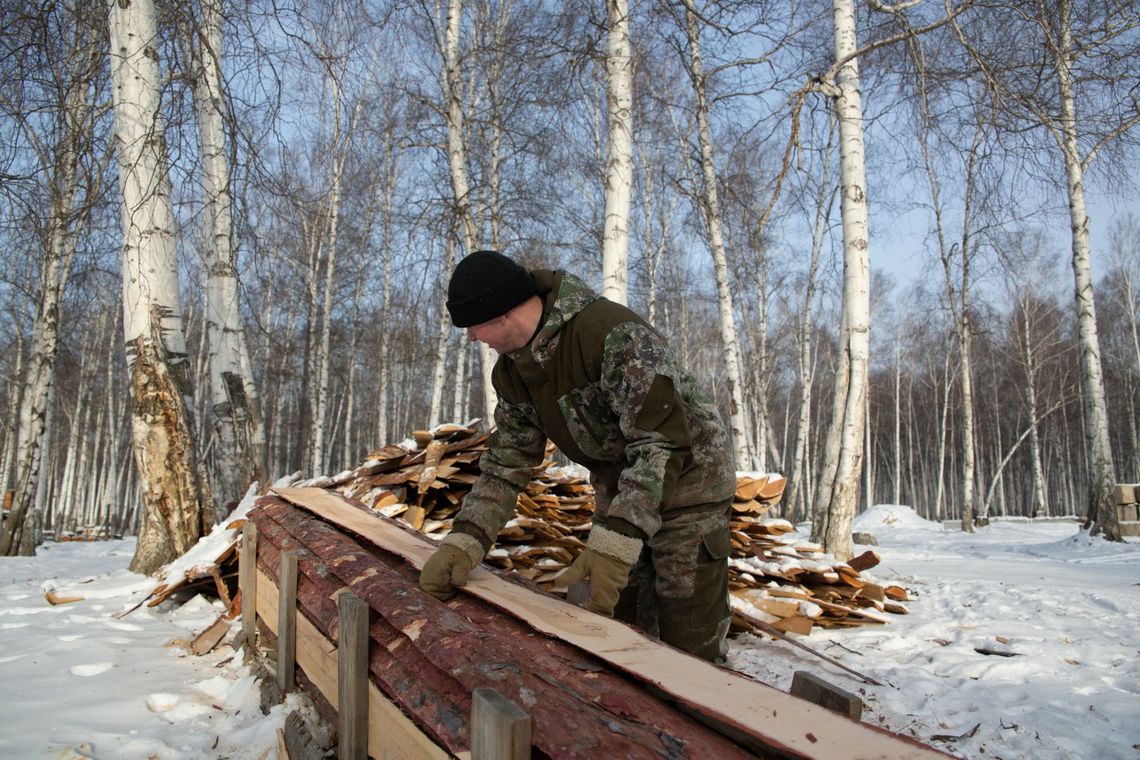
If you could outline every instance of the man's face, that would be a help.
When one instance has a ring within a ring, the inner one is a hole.
[[[469,340],[473,342],[482,342],[500,354],[506,354],[521,348],[526,344],[528,336],[522,336],[518,327],[510,317],[510,313],[500,316],[479,324],[466,328]]]

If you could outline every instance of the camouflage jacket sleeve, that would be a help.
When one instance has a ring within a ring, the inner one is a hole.
[[[671,495],[690,443],[684,403],[674,383],[679,374],[662,337],[651,328],[636,322],[625,322],[612,329],[605,340],[601,381],[615,411],[625,443],[625,467],[618,477],[617,490],[605,517],[607,524],[623,533],[629,533],[627,526],[635,527],[638,538],[647,539],[660,528],[662,504]]]
[[[496,429],[489,440],[489,447],[480,460],[481,474],[466,497],[453,525],[453,530],[473,536],[480,541],[485,551],[493,544],[502,528],[513,517],[519,491],[531,480],[534,467],[541,464],[545,452],[546,436],[532,417],[533,411],[528,405],[511,403],[500,397],[495,412]]]

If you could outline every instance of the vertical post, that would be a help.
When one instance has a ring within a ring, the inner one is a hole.
[[[256,589],[257,567],[257,526],[248,520],[243,526],[239,574],[239,585],[242,602],[242,633],[247,653],[251,654],[255,651],[256,637],[256,615],[257,593]]]
[[[291,550],[281,553],[278,617],[277,666],[277,683],[282,694],[290,693],[294,690],[295,678],[296,609],[299,551]]]
[[[368,682],[369,606],[354,594],[346,592],[340,594],[337,601],[338,607],[338,759],[343,760],[368,760]]]
[[[491,688],[477,688],[473,691],[471,730],[471,760],[526,760],[531,757],[531,739],[532,729],[530,717],[512,702]]]

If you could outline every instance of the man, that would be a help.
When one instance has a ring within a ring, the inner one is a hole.
[[[498,397],[494,432],[480,463],[481,473],[436,553],[423,566],[420,581],[425,591],[446,600],[481,560],[513,513],[517,496],[543,458],[548,436],[568,458],[588,468],[595,491],[595,511],[586,549],[556,582],[562,587],[584,579],[590,583],[588,610],[632,623],[672,645],[712,661],[725,655],[728,626],[727,560],[730,550],[728,522],[736,476],[725,428],[715,407],[678,367],[662,336],[631,310],[598,296],[573,274],[546,270],[529,272],[501,253],[479,250],[459,262],[449,283],[447,307],[454,324],[499,353],[492,380]]]

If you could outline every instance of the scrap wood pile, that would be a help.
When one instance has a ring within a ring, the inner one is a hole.
[[[733,553],[729,567],[736,628],[754,632],[770,627],[779,631],[807,634],[816,624],[825,628],[887,622],[883,612],[905,613],[906,590],[898,586],[876,584],[860,575],[880,560],[870,551],[846,563],[835,561],[816,544],[784,536],[795,530],[789,521],[766,517],[767,512],[781,500],[786,480],[779,476],[739,476],[731,523]],[[308,480],[305,484],[335,490],[435,538],[447,533],[464,497],[478,476],[478,463],[490,436],[470,426],[443,425],[432,431],[416,431],[411,439],[370,452],[360,466],[335,476]],[[550,458],[535,469],[531,482],[519,496],[515,518],[504,527],[485,562],[502,569],[509,569],[553,591],[553,580],[585,547],[593,509],[593,490],[580,468],[555,468]]]

